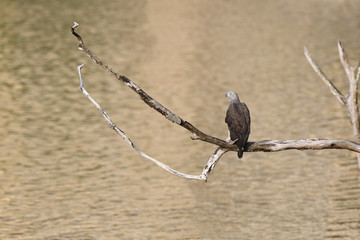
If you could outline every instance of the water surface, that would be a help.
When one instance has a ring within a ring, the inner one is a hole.
[[[226,139],[227,130],[223,119],[228,103],[223,94],[230,90],[236,91],[248,106],[252,117],[252,129],[250,140],[318,138],[353,139],[346,112],[311,69],[302,52],[306,45],[327,74],[343,92],[347,92],[347,81],[338,59],[336,41],[342,39],[354,66],[359,58],[360,4],[357,0],[255,1],[40,1],[5,1],[0,2],[0,113],[0,239],[357,239],[360,234],[360,177],[354,153],[337,150],[311,151],[287,151],[275,153],[246,153],[240,161],[234,152],[226,154],[215,168],[206,184],[172,176],[138,155],[108,127],[100,114],[78,90],[77,65],[84,63],[83,75],[87,89],[107,111],[113,119],[143,151],[176,169],[191,174],[199,174],[215,147],[206,143],[190,141],[189,132],[171,123],[147,106],[131,91],[91,62],[77,47],[77,41],[69,32],[74,20],[80,23],[78,30],[88,47],[115,70],[135,81],[148,93],[170,109],[208,134]]]

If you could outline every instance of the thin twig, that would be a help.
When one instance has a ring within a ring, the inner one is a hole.
[[[230,150],[226,149],[220,147],[216,149],[216,150],[210,158],[205,166],[203,170],[202,175],[204,178],[206,182],[208,177],[208,176],[217,163],[219,159],[220,159],[222,155],[228,151]]]
[[[352,66],[351,66],[348,58],[343,45],[339,40],[338,43],[338,47],[339,57],[342,64],[344,68],[346,74],[350,82],[353,78],[354,80],[354,70]]]
[[[311,56],[310,53],[306,47],[304,47],[304,53],[308,61],[314,70],[319,76],[322,79],[326,86],[328,86],[330,90],[335,96],[341,104],[346,105],[346,99],[342,93],[335,87],[318,65],[315,61]]]

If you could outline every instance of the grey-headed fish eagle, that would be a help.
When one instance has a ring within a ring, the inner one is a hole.
[[[231,91],[225,94],[225,97],[227,97],[231,100],[226,114],[225,122],[227,122],[230,139],[237,145],[239,149],[238,153],[238,157],[241,158],[250,133],[250,124],[251,122],[250,117],[250,113],[246,105],[239,100],[237,93]]]

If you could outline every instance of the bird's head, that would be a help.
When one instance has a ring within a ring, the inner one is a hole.
[[[233,100],[237,100],[238,98],[238,97],[237,93],[236,93],[232,91],[231,91],[227,93],[226,92],[225,97],[227,97],[232,101]]]

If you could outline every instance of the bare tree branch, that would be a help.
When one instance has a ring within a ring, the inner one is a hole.
[[[215,166],[218,161],[224,153],[228,151],[228,149],[224,149],[219,147],[212,155],[209,159],[201,174],[199,175],[191,175],[183,173],[173,169],[167,165],[151,157],[142,151],[135,144],[123,131],[114,124],[110,117],[106,112],[86,90],[84,87],[83,79],[81,74],[81,70],[84,65],[83,63],[82,65],[78,66],[78,73],[80,80],[80,90],[95,106],[103,116],[107,122],[109,127],[113,129],[117,133],[140,155],[145,158],[151,161],[160,167],[174,175],[184,178],[196,180],[202,180],[206,182],[211,171]]]
[[[329,88],[331,91],[337,98],[346,108],[348,112],[350,119],[351,125],[353,130],[354,138],[356,142],[360,142],[360,124],[358,104],[358,83],[360,76],[360,67],[355,68],[351,66],[343,45],[339,40],[338,43],[338,47],[339,57],[341,62],[343,66],[349,82],[349,91],[346,97],[339,92],[331,82],[331,81],[327,79],[325,75],[322,71],[317,65],[312,58],[306,46],[304,52],[307,59],[315,71]],[[358,164],[360,170],[360,154],[357,154]]]
[[[329,87],[330,90],[335,96],[341,104],[346,105],[346,99],[342,93],[337,89],[327,77],[315,61],[311,56],[310,53],[306,47],[304,47],[304,53],[307,59],[316,73],[318,74],[325,84],[325,85]]]
[[[78,65],[78,72],[80,80],[80,89],[83,94],[88,97],[88,98],[95,106],[103,116],[107,122],[110,128],[111,128],[115,131],[133,148],[142,156],[148,159],[167,171],[175,175],[186,178],[193,179],[202,180],[201,176],[199,176],[184,174],[175,170],[155,159],[149,156],[143,152],[135,145],[131,139],[126,136],[126,134],[113,123],[110,117],[101,107],[91,96],[86,90],[84,87],[83,81],[81,73],[81,69],[84,65],[80,65],[79,67]]]
[[[345,149],[356,152],[360,153],[360,144],[352,141],[342,140],[334,140],[326,139],[310,138],[312,139],[288,140],[265,140],[253,142],[248,142],[246,151],[251,152],[263,151],[266,152],[273,152],[287,150],[312,150],[335,149]]]
[[[350,64],[346,53],[343,45],[339,40],[338,43],[338,47],[339,57],[342,64],[344,68],[346,74],[349,80],[354,78],[354,69]]]
[[[228,150],[220,147],[216,149],[216,150],[210,158],[205,166],[203,170],[202,175],[206,183],[209,173],[210,175],[211,170],[214,169],[214,168],[216,164],[224,153],[225,153],[230,150]]]
[[[355,67],[351,66],[344,48],[343,44],[339,41],[338,44],[339,56],[343,66],[349,82],[349,92],[347,96],[347,102],[346,106],[350,117],[351,125],[353,130],[355,141],[360,142],[359,116],[358,101],[358,85],[357,85],[359,78],[359,73],[358,71],[355,78]],[[360,154],[357,154],[358,164],[359,170],[360,168]]]
[[[127,86],[139,95],[144,102],[149,106],[157,111],[164,116],[169,120],[183,127],[192,133],[196,137],[192,137],[193,139],[197,139],[213,144],[217,145],[224,148],[228,148],[234,150],[238,149],[236,145],[232,145],[225,141],[220,139],[206,134],[201,131],[192,125],[191,123],[184,120],[180,117],[172,112],[150,96],[144,91],[135,83],[126,77],[115,72],[101,61],[101,60],[86,47],[80,35],[75,32],[75,28],[78,27],[78,23],[74,23],[74,26],[71,28],[72,32],[77,38],[79,42],[79,49],[83,51],[87,56],[116,78],[121,81]]]
[[[194,175],[186,174],[176,170],[148,155],[142,151],[135,144],[123,131],[114,124],[110,117],[87,91],[84,87],[84,82],[81,73],[82,65],[78,66],[78,73],[80,81],[80,90],[95,106],[103,116],[107,122],[109,127],[113,129],[118,134],[141,156],[149,160],[170,173],[180,177],[189,179],[207,181],[208,177],[210,173],[224,153],[228,152],[230,149],[218,147],[209,159],[202,172],[200,175]],[[263,151],[267,152],[270,151],[274,152],[279,151],[292,149],[303,150],[338,149],[346,149],[353,151],[360,152],[360,144],[348,141],[342,140],[311,139],[310,139],[305,139],[301,140],[267,140],[247,143],[247,152]]]
[[[357,82],[358,84],[359,73],[357,73],[356,79],[355,76],[355,67],[351,66],[344,48],[343,44],[339,41],[338,42],[338,48],[340,60],[343,66],[349,82],[349,92],[347,96],[347,99],[346,106],[350,117],[351,123],[356,141],[360,142],[358,141],[360,140],[359,123],[359,118],[358,101],[357,103],[358,95],[358,89]]]
[[[75,28],[79,25],[76,22],[71,29],[72,33],[78,40],[80,49],[91,59],[112,75],[122,82],[139,95],[146,104],[160,113],[169,120],[183,127],[192,133],[192,139],[204,141],[219,146],[210,157],[205,167],[200,175],[191,175],[180,172],[171,168],[165,164],[149,156],[140,150],[126,134],[113,123],[109,116],[101,107],[90,95],[83,86],[83,82],[81,72],[82,64],[78,68],[78,72],[80,80],[80,89],[85,96],[94,104],[106,120],[110,128],[117,132],[138,154],[153,162],[165,170],[175,175],[183,178],[207,181],[208,176],[223,154],[229,151],[238,151],[237,146],[231,143],[206,134],[201,131],[188,122],[169,110],[146,93],[135,83],[126,77],[115,72],[101,61],[101,60],[86,47],[80,35],[75,32]],[[289,140],[267,140],[252,142],[248,142],[244,150],[247,152],[254,152],[258,151],[269,152],[274,152],[292,149],[301,150],[343,149],[360,153],[360,144],[355,142],[343,140],[334,140],[311,138],[313,139]],[[328,86],[333,93],[343,105],[348,106],[348,98],[345,98],[328,79],[311,57],[307,49],[305,47],[305,55],[314,69]],[[345,54],[343,55],[345,65],[348,61]],[[357,80],[360,74],[357,74]]]

